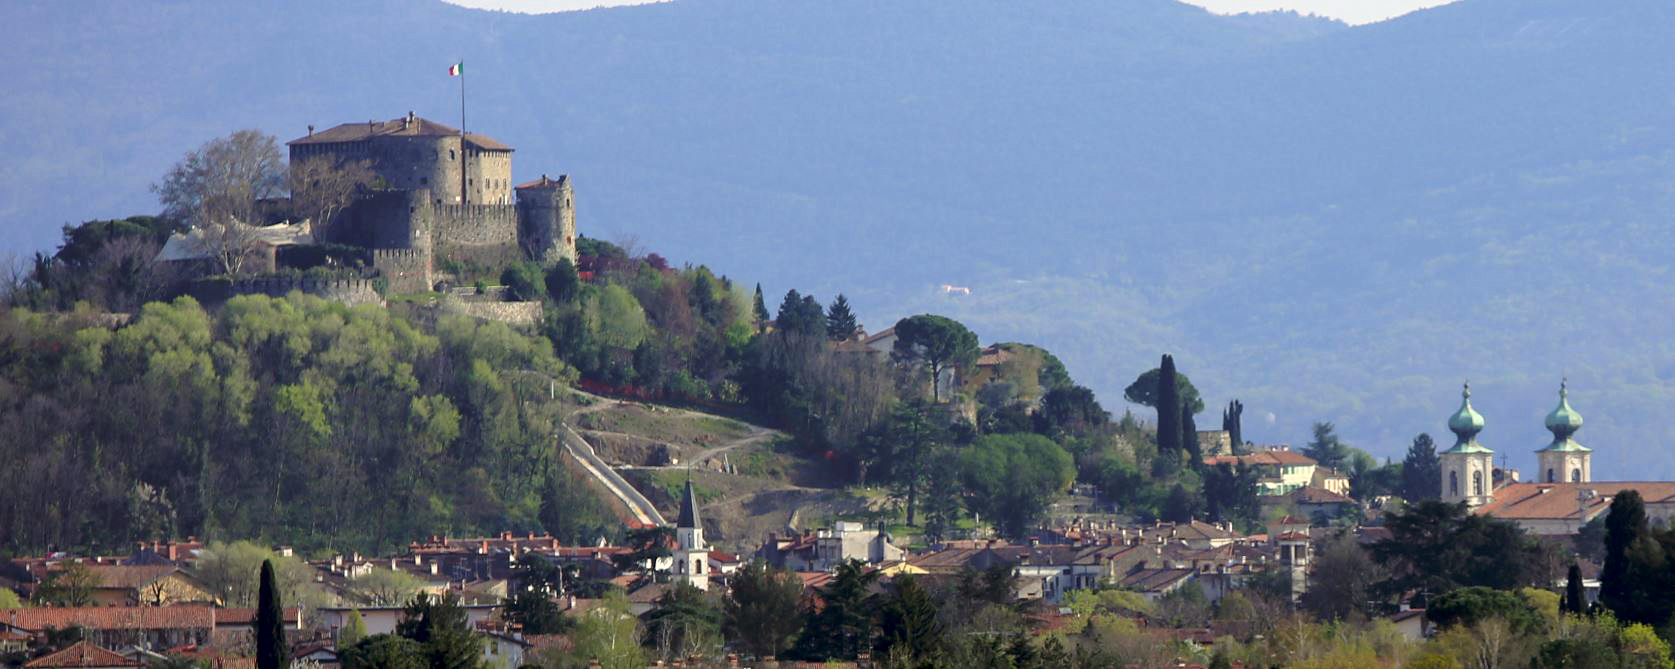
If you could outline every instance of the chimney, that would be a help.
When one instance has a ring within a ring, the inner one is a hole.
[[[312,123],[307,126],[307,133],[310,138],[314,132],[315,127]]]

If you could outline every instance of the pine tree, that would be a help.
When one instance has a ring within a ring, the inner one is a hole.
[[[893,580],[893,591],[883,609],[881,617],[880,657],[888,657],[892,655],[909,657],[916,660],[924,658],[935,652],[942,642],[943,629],[939,621],[937,606],[911,575],[902,575]]]
[[[442,597],[432,597],[422,594],[407,606],[402,619],[397,625],[397,633],[421,644],[430,669],[476,669],[482,653],[482,642],[470,628],[465,610],[460,605],[457,595],[450,593]]]
[[[1019,629],[1012,635],[1007,652],[1014,669],[1042,669],[1042,657],[1033,644],[1031,638],[1023,629]]]
[[[1214,653],[1208,666],[1208,669],[1231,669],[1231,663],[1224,650],[1218,648]]]
[[[1441,469],[1434,442],[1428,434],[1422,433],[1415,437],[1405,458],[1402,468],[1402,487],[1401,494],[1410,503],[1439,498],[1441,490]]]
[[[838,294],[827,310],[826,326],[828,337],[834,341],[843,341],[852,337],[858,328],[858,323],[844,295]]]
[[[1566,591],[1564,602],[1566,612],[1580,615],[1586,610],[1584,589],[1581,571],[1579,565],[1573,563],[1568,569]]]
[[[1181,429],[1180,418],[1182,409],[1177,385],[1175,364],[1171,355],[1165,354],[1162,358],[1158,377],[1157,402],[1157,435],[1158,449],[1160,457],[1178,458],[1177,452],[1181,447]]]
[[[285,642],[282,605],[271,560],[264,560],[260,571],[259,592],[254,634],[256,643],[256,659],[258,669],[286,669],[289,664],[289,649]]]

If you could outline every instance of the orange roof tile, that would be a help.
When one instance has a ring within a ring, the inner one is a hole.
[[[23,665],[27,669],[91,668],[100,667],[136,667],[141,666],[140,662],[126,658],[119,654],[97,646],[84,640],[61,650],[36,659]]]
[[[1578,492],[1593,491],[1594,496],[1586,501],[1587,518],[1591,518],[1609,507],[1613,496],[1625,490],[1637,490],[1647,503],[1675,501],[1675,482],[1589,482],[1585,483],[1517,483],[1506,485],[1495,490],[1493,501],[1475,509],[1475,513],[1512,520],[1569,519],[1577,517],[1583,504],[1578,498]]]
[[[123,629],[209,629],[214,627],[214,610],[206,605],[176,605],[159,607],[83,607],[10,609],[0,612],[0,619],[7,620],[17,627],[38,632],[50,627],[61,629],[77,626],[92,630]]]

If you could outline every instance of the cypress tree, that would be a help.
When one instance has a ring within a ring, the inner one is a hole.
[[[1196,423],[1190,407],[1183,405],[1181,422],[1182,436],[1182,443],[1188,452],[1191,459],[1190,468],[1197,469],[1202,466],[1202,451],[1198,441]]]
[[[1171,355],[1165,354],[1162,358],[1158,377],[1157,404],[1157,438],[1159,455],[1164,457],[1179,458],[1177,452],[1181,447],[1181,404],[1177,385],[1175,364]]]
[[[1573,614],[1582,614],[1587,609],[1584,605],[1585,597],[1581,571],[1578,565],[1573,563],[1569,568],[1567,575],[1566,595],[1564,603],[1566,611]]]
[[[759,327],[767,322],[771,317],[770,313],[766,307],[762,289],[760,283],[755,286],[754,301],[753,305],[755,317]]]
[[[258,669],[286,669],[289,664],[289,652],[285,642],[282,605],[271,560],[264,560],[260,571],[259,594],[255,625],[256,657]]]
[[[892,649],[915,659],[925,658],[936,651],[942,640],[943,629],[939,621],[937,607],[928,594],[910,574],[897,577],[893,584],[894,590],[882,611],[880,645],[881,657],[888,657]]]
[[[1636,570],[1629,550],[1647,536],[1647,506],[1636,490],[1624,490],[1611,500],[1611,510],[1605,513],[1605,567],[1600,573],[1600,601],[1623,619],[1641,622],[1636,590],[1644,589],[1651,583],[1634,583]]]
[[[1235,399],[1229,402],[1228,408],[1223,412],[1222,429],[1229,433],[1230,441],[1234,451],[1238,452],[1243,444],[1242,435],[1242,417],[1243,405],[1239,400]]]

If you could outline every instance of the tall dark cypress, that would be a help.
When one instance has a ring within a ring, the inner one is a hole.
[[[1578,565],[1573,563],[1569,568],[1567,575],[1566,595],[1564,600],[1565,610],[1573,614],[1581,614],[1586,610],[1584,589],[1581,571]]]
[[[1233,449],[1237,452],[1243,444],[1242,435],[1242,417],[1243,405],[1239,400],[1235,399],[1229,402],[1228,408],[1223,412],[1222,429],[1228,432]]]
[[[1158,378],[1157,403],[1157,438],[1159,454],[1167,457],[1179,458],[1177,451],[1181,448],[1181,411],[1176,369],[1172,356],[1165,353],[1162,357]]]
[[[289,664],[289,650],[285,641],[283,622],[283,611],[273,566],[270,560],[264,560],[260,572],[259,595],[254,632],[256,644],[256,661],[258,669],[286,669]]]
[[[1625,621],[1644,622],[1642,601],[1647,597],[1642,591],[1648,589],[1650,584],[1636,582],[1638,577],[1630,550],[1646,537],[1649,531],[1643,500],[1636,490],[1625,490],[1614,496],[1606,518],[1606,554],[1601,574],[1600,601]]]

